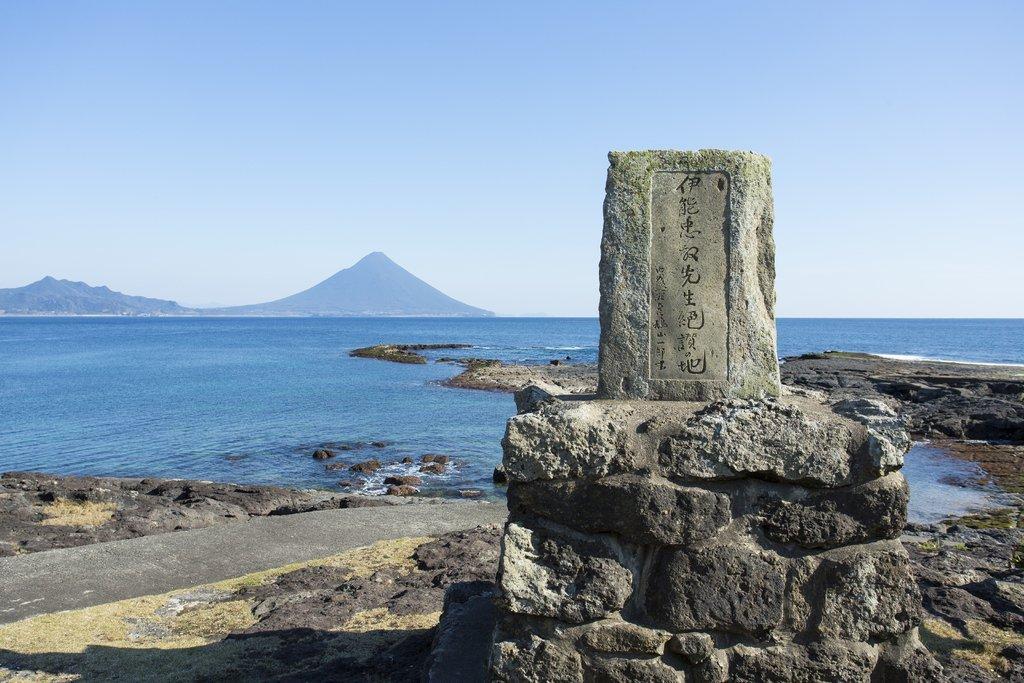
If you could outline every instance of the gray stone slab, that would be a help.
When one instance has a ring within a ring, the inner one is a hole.
[[[772,236],[773,214],[769,159],[753,152],[699,151],[611,152],[606,192],[600,275],[601,303],[599,395],[603,397],[678,400],[710,400],[729,397],[762,398],[780,394],[774,313],[774,244]]]
[[[500,503],[454,502],[336,510],[256,518],[245,522],[50,551],[0,559],[0,623],[8,623],[39,614],[84,607],[205,584],[302,561],[324,557],[381,540],[439,534],[486,524],[503,523],[507,516],[506,506]]]

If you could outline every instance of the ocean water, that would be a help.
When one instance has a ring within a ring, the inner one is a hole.
[[[34,470],[71,474],[176,477],[336,489],[346,479],[368,490],[379,490],[383,475],[419,469],[393,463],[429,453],[448,454],[457,464],[447,475],[426,477],[423,490],[426,494],[453,495],[469,488],[500,496],[491,483],[491,472],[500,458],[500,437],[515,405],[509,395],[445,388],[439,382],[461,370],[450,364],[403,365],[348,357],[350,349],[382,342],[457,342],[473,344],[471,349],[427,354],[489,357],[511,362],[596,361],[598,330],[596,319],[164,318],[0,318],[0,470]],[[891,320],[781,319],[778,324],[780,356],[835,349],[979,362],[1024,363],[1024,320]],[[365,482],[345,471],[330,471],[310,454],[319,445],[340,443],[354,446],[332,462],[350,463],[374,457],[388,464],[378,476]],[[364,445],[375,441],[387,442],[383,447]]]

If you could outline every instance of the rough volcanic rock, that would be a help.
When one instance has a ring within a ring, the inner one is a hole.
[[[378,470],[381,466],[380,460],[375,459],[371,459],[354,464],[350,467],[350,471],[367,475],[372,474]]]
[[[512,683],[541,683],[545,681],[557,681],[561,683],[583,682],[583,672],[581,658],[575,651],[557,646],[536,636],[531,636],[526,639],[517,641],[505,640],[495,642],[492,650],[490,676],[493,681]]]
[[[587,647],[599,652],[610,653],[645,654],[651,655],[660,654],[671,636],[668,632],[645,628],[632,623],[611,621],[598,623],[587,629],[580,640]]]
[[[811,604],[820,605],[821,611],[814,629],[820,637],[844,640],[871,641],[895,638],[915,628],[921,619],[921,595],[913,581],[907,556],[900,544],[892,541],[825,552],[819,558],[820,564],[812,580],[822,591],[821,597]]]
[[[8,472],[0,476],[0,556],[13,555],[196,528],[270,515],[292,514],[327,509],[387,505],[392,501],[360,496],[310,490],[304,491],[275,487],[178,480],[111,478],[63,476],[26,472]]]
[[[893,412],[881,404],[870,406],[875,410],[863,420],[842,416],[819,402],[807,398],[792,397],[777,401],[723,401],[710,404],[698,411],[661,445],[660,460],[666,472],[694,480],[724,480],[752,477],[816,486],[835,487],[870,480],[901,467],[904,454],[910,445]],[[888,410],[886,420],[876,415]]]
[[[877,660],[877,652],[871,646],[861,643],[831,643],[825,642],[805,646],[793,645],[782,647],[755,648],[738,646],[729,650],[729,681],[740,683],[781,683],[823,681],[868,682]]]
[[[915,435],[1024,442],[1024,372],[1021,368],[967,364],[893,360],[871,355],[834,352],[787,358],[781,367],[783,383],[826,391],[833,399],[848,398],[885,399],[897,406],[910,432]]]
[[[531,528],[511,521],[506,527],[504,541],[504,557],[499,584],[499,602],[511,613],[558,618],[567,623],[581,623],[600,618],[623,607],[632,590],[634,572],[622,564],[613,545],[599,539],[579,539],[557,534],[539,527]]]
[[[902,473],[893,473],[862,485],[832,489],[808,490],[796,487],[764,487],[758,492],[754,493],[756,512],[767,537],[779,543],[796,543],[807,548],[824,548],[876,540],[898,538],[905,528],[909,489]]]
[[[627,470],[636,465],[636,455],[626,450],[627,434],[619,427],[635,409],[623,401],[612,404],[597,402],[558,402],[543,406],[538,412],[523,414],[509,420],[503,441],[505,473],[510,480],[520,481],[606,475]]]
[[[726,495],[702,489],[678,486],[666,480],[636,475],[616,475],[595,480],[538,481],[511,484],[508,493],[510,511],[546,516],[579,531],[591,533],[600,532],[614,533],[632,542],[644,544],[671,544],[690,543],[710,536],[732,520],[729,499]]]
[[[786,594],[786,561],[773,553],[738,545],[714,545],[700,548],[667,548],[660,550],[650,574],[646,597],[646,609],[656,624],[671,631],[714,631],[761,636],[781,625]],[[673,596],[672,601],[664,598],[669,595]]]

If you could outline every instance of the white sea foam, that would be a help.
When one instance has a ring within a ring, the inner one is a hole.
[[[889,359],[916,362],[931,362],[981,366],[1019,367],[1024,368],[1024,364],[1016,363],[985,362],[979,361],[957,360],[934,358],[919,355],[875,353],[873,355]]]

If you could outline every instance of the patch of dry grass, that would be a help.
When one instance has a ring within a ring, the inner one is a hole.
[[[1008,645],[1024,645],[1024,636],[1013,631],[999,628],[986,622],[975,620],[968,620],[963,631],[940,619],[925,619],[922,623],[920,631],[922,641],[932,652],[942,652],[974,664],[988,671],[1006,673],[1009,663],[1000,653]]]
[[[354,549],[340,554],[314,560],[296,563],[211,584],[212,588],[234,592],[242,588],[262,585],[283,574],[309,567],[337,567],[349,569],[353,577],[365,577],[385,567],[397,567],[410,571],[415,568],[416,563],[412,556],[416,548],[432,539],[428,537],[409,537],[376,542],[372,545]]]
[[[94,527],[99,526],[111,520],[117,509],[116,504],[107,502],[75,501],[64,499],[58,499],[45,505],[42,510],[45,518],[38,523],[42,525],[53,526],[81,526]]]
[[[429,629],[437,625],[441,615],[440,611],[424,614],[396,615],[382,607],[356,613],[340,629],[346,632],[362,633],[380,630],[408,630]]]
[[[176,614],[158,611],[173,598],[203,588],[236,593],[243,587],[263,584],[283,574],[307,567],[328,566],[347,568],[355,576],[367,576],[380,569],[397,566],[414,571],[413,551],[430,538],[393,539],[325,558],[297,563],[200,587],[115,602],[77,610],[37,616],[0,627],[0,649],[18,656],[17,660],[0,659],[0,680],[39,681],[99,680],[188,680],[225,675],[225,671],[242,672],[272,656],[282,641],[274,635],[244,639],[226,639],[230,633],[242,630],[256,622],[250,600],[237,599],[197,605]],[[354,656],[368,656],[415,631],[435,627],[440,613],[398,616],[382,608],[359,613],[340,626],[325,647],[324,657],[333,652]]]

